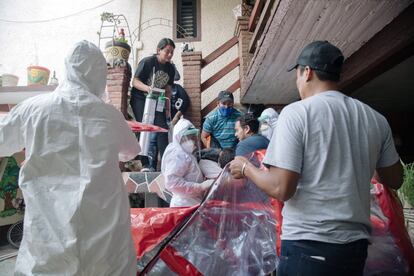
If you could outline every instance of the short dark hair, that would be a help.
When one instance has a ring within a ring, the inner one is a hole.
[[[246,113],[237,119],[239,122],[242,128],[244,128],[247,126],[249,126],[251,132],[255,134],[257,134],[258,133],[260,124],[258,120],[254,115],[250,113]]]
[[[161,50],[165,48],[165,47],[169,45],[173,47],[175,50],[175,44],[172,39],[166,38],[164,38],[160,40],[157,46],[157,50],[159,49]]]
[[[224,148],[220,153],[218,159],[218,163],[222,169],[223,168],[227,165],[227,164],[233,160],[235,156],[235,153],[234,149],[230,148]]]
[[[319,80],[324,81],[328,81],[339,82],[340,78],[340,75],[323,71],[317,70],[314,69],[310,67],[315,73]],[[298,65],[298,71],[299,69],[301,74],[304,72],[305,66],[301,65]]]

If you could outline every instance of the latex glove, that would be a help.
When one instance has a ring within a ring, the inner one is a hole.
[[[200,184],[202,189],[204,190],[208,190],[213,183],[214,181],[214,179],[209,179],[207,180],[206,180]]]

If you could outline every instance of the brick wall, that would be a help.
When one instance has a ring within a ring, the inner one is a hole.
[[[118,67],[108,68],[107,83],[107,90],[109,98],[110,103],[113,105],[124,114],[125,118],[127,118],[128,91],[131,78],[131,70],[129,66],[127,67]]]
[[[248,23],[249,17],[238,17],[237,20],[235,34],[238,38],[239,41],[238,46],[238,52],[240,61],[240,65],[239,69],[241,85],[240,99],[241,101],[246,91],[245,90],[246,88],[244,84],[244,78],[247,73],[248,67],[253,55],[248,50],[250,41],[251,41],[253,33],[248,31]]]
[[[201,52],[182,52],[183,76],[183,85],[189,96],[191,102],[189,108],[184,116],[191,121],[198,129],[201,125],[201,75],[201,62],[202,56]]]

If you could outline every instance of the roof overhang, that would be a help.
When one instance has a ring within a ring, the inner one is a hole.
[[[287,72],[286,70],[290,65],[295,63],[297,57],[305,45],[316,40],[327,40],[339,47],[342,51],[346,59],[342,76],[343,80],[342,85],[349,93],[357,89],[376,76],[372,73],[378,65],[383,63],[384,59],[403,51],[399,61],[412,55],[413,31],[413,24],[408,23],[412,17],[414,8],[413,0],[390,1],[386,0],[370,0],[362,1],[358,0],[340,1],[319,0],[305,1],[281,0],[276,3],[268,22],[269,26],[258,46],[243,82],[242,103],[288,104],[299,99],[295,83],[295,72]],[[370,77],[361,78],[368,69],[372,72]],[[377,69],[376,75],[383,73],[387,66],[383,66],[382,71]],[[394,22],[392,31],[384,28]],[[388,33],[388,37],[379,34],[384,31]],[[375,44],[369,42],[375,38]],[[364,67],[364,57],[367,57]],[[397,19],[401,21],[396,23]]]

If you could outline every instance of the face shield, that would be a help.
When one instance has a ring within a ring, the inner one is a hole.
[[[273,130],[270,124],[269,123],[270,119],[268,116],[264,115],[259,118],[260,126],[259,130],[261,135],[265,136],[269,141],[272,135],[273,131]]]
[[[190,154],[194,154],[199,157],[200,157],[200,147],[199,130],[195,128],[188,128],[182,135],[182,137],[180,141],[180,144],[184,151]]]

